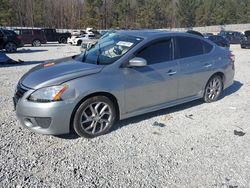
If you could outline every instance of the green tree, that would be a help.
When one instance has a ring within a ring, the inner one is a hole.
[[[199,3],[199,0],[179,0],[177,3],[177,8],[178,18],[181,26],[186,27],[191,27],[195,26],[195,17],[196,11],[198,7]]]
[[[7,26],[10,22],[10,14],[11,8],[9,2],[9,0],[0,0],[0,26]]]

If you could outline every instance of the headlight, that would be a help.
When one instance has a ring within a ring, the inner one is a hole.
[[[44,102],[61,101],[62,99],[62,94],[68,89],[68,85],[64,85],[60,86],[55,86],[43,88],[39,89],[35,91],[29,96],[28,100],[36,102]]]

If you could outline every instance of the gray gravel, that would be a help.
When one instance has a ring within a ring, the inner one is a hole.
[[[45,47],[25,47],[18,53],[8,55],[16,60],[21,59],[27,61],[24,65],[0,66],[0,123],[1,127],[0,132],[0,187],[235,187],[250,187],[250,100],[249,96],[250,90],[250,50],[241,50],[238,45],[231,48],[236,56],[236,67],[237,71],[234,85],[226,91],[222,100],[208,105],[198,101],[118,122],[110,134],[89,140],[71,135],[60,137],[46,136],[33,133],[21,127],[15,116],[12,103],[12,97],[16,83],[23,74],[42,60],[71,56],[79,52],[79,48],[65,45],[50,44]]]

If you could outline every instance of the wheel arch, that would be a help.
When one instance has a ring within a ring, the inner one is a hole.
[[[224,73],[220,71],[219,71],[215,73],[211,76],[210,76],[209,80],[213,77],[217,75],[221,77],[223,84],[224,86],[226,78]]]
[[[13,40],[8,40],[10,41],[6,41],[4,44],[4,49],[5,47],[8,43],[15,43],[13,44],[17,45],[17,42]]]
[[[75,107],[71,115],[70,122],[70,129],[72,132],[73,128],[73,124],[74,116],[77,110],[82,103],[86,100],[93,97],[100,96],[104,96],[110,99],[113,103],[115,107],[116,115],[116,119],[119,120],[120,118],[120,110],[117,98],[112,94],[108,92],[95,92],[93,93],[92,93],[86,96],[79,101]]]
[[[207,81],[203,87],[203,92],[202,96],[204,96],[206,87],[208,84],[211,78],[217,75],[221,77],[222,79],[223,87],[224,89],[225,79],[225,74],[223,72],[219,71],[217,72],[216,72],[209,77]]]

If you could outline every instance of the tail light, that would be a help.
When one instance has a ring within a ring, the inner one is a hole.
[[[235,64],[234,66],[235,60],[235,56],[230,50],[229,57],[229,58],[232,62],[232,67],[234,71],[235,69]]]

